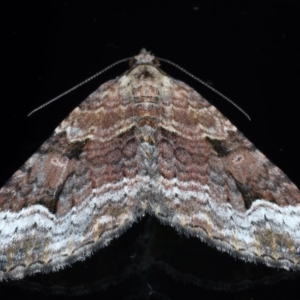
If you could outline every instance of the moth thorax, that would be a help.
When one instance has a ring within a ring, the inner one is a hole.
[[[152,126],[145,123],[143,126],[139,127],[136,128],[136,132],[135,134],[137,139],[140,144],[144,144],[145,143],[149,145],[155,146],[157,143],[157,132],[156,128],[153,128]]]

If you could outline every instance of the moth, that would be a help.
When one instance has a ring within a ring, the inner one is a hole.
[[[300,271],[300,193],[297,187],[225,118],[219,111],[188,85],[165,74],[158,66],[157,59],[144,49],[134,58],[133,64],[125,74],[102,85],[84,101],[57,127],[52,135],[40,148],[12,177],[0,190],[0,279],[20,279],[31,273],[55,271],[78,260],[82,260],[96,250],[106,246],[146,213],[156,216],[159,220],[245,261],[263,263],[269,266]]]

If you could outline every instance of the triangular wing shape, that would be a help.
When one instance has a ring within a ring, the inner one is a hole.
[[[47,142],[13,176],[0,191],[0,279],[18,279],[27,274],[55,270],[76,260],[83,259],[94,250],[107,244],[147,211],[181,231],[196,236],[221,250],[250,261],[261,261],[271,266],[300,270],[300,192],[290,180],[246,139],[226,118],[190,87],[169,77],[158,68],[154,57],[144,50],[135,59],[134,65],[122,77],[104,84],[65,119]]]
[[[262,262],[270,266],[296,270],[300,270],[300,192],[284,173],[273,164],[246,139],[219,111],[191,88],[185,84],[174,79],[168,78],[172,87],[168,98],[162,99],[161,122],[158,131],[158,177],[156,189],[161,191],[161,199],[152,203],[153,211],[161,220],[173,225],[179,230],[191,235],[196,236],[221,250],[248,261]]]
[[[143,179],[139,177],[139,164],[137,144],[134,127],[134,118],[127,98],[122,98],[118,80],[113,80],[103,85],[69,115],[41,147],[13,176],[0,191],[0,279],[18,279],[27,274],[56,270],[76,260],[82,260],[93,251],[108,244],[111,239],[119,235],[143,213],[138,196],[140,186],[144,186]]]

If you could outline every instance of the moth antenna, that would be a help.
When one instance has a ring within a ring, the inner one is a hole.
[[[251,119],[249,115],[239,106],[230,99],[220,92],[214,88],[212,87],[202,80],[195,76],[191,73],[185,69],[173,62],[169,60],[158,57],[156,58],[159,59],[159,60],[167,63],[177,68],[191,77],[202,84],[203,85],[211,90],[226,100],[230,103],[241,112],[251,121]]]
[[[76,85],[70,89],[66,91],[45,103],[33,110],[27,115],[28,117],[45,107],[59,99],[77,89],[83,85],[87,83],[100,75],[110,69],[117,65],[126,61],[128,61],[133,58],[131,57],[127,58],[125,58],[118,61],[108,66],[95,74]]]

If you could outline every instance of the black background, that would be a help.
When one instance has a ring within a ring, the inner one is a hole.
[[[215,0],[191,1],[124,1],[12,1],[2,13],[4,22],[2,40],[2,97],[0,113],[1,131],[1,163],[0,182],[1,186],[34,152],[64,118],[83,100],[102,83],[123,73],[128,67],[125,63],[114,68],[72,93],[28,118],[29,112],[119,59],[135,55],[144,47],[156,55],[173,61],[208,83],[231,99],[251,116],[251,123],[230,104],[178,70],[163,63],[161,68],[173,77],[184,81],[203,95],[227,117],[273,162],[281,168],[296,185],[300,186],[299,165],[299,82],[300,50],[298,45],[300,9],[299,1],[225,1]],[[273,299],[299,299],[299,279],[285,280],[272,285],[261,285],[240,291],[219,291],[187,282],[183,283],[170,277],[163,280],[157,278],[139,285],[134,280],[83,296],[77,296],[77,299],[120,299],[138,296],[159,299],[182,299],[184,294],[193,299],[264,299],[268,296]],[[21,295],[25,299],[40,298],[42,294],[0,284],[0,299],[12,299]],[[123,236],[129,240],[131,234],[143,233],[145,222],[136,225]],[[175,234],[174,248],[180,238],[187,247],[196,247],[191,240]],[[187,255],[184,248],[178,255],[187,259],[187,265],[197,260],[197,256]],[[211,259],[211,268],[217,272],[222,269],[222,263],[215,264],[219,259]],[[117,258],[121,250],[112,248],[113,258]],[[63,296],[48,295],[46,299],[59,299]],[[149,285],[156,291],[152,295]],[[134,293],[130,285],[135,285]],[[220,254],[222,258],[228,255]]]

